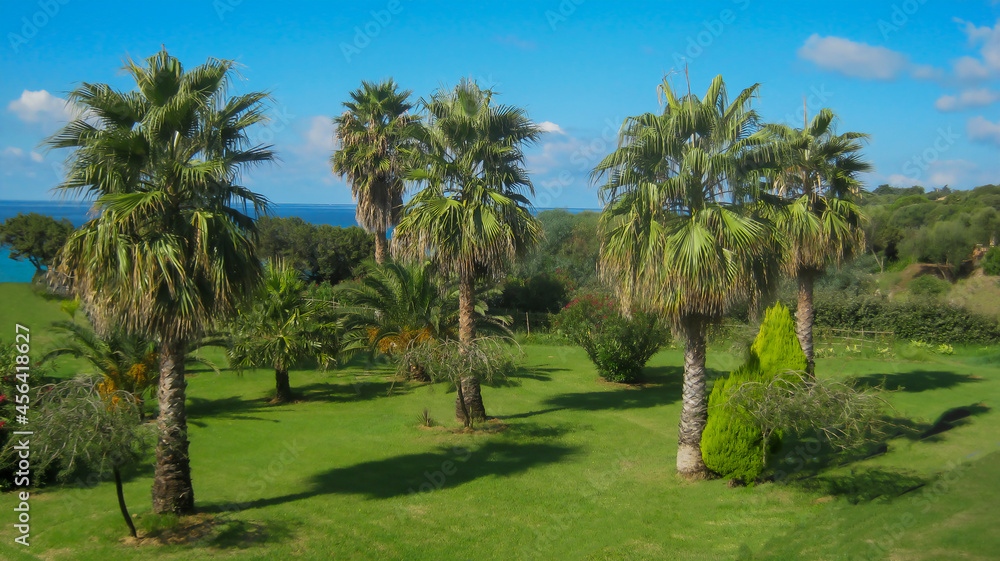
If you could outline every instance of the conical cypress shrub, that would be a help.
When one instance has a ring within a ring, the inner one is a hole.
[[[791,370],[800,371],[806,369],[806,358],[799,345],[795,332],[794,320],[786,307],[779,303],[767,310],[758,335],[751,347],[747,362],[729,374],[726,378],[716,381],[708,400],[708,420],[702,436],[701,448],[704,462],[709,469],[725,478],[738,479],[748,484],[756,480],[764,466],[761,431],[751,422],[725,406],[731,392],[740,384],[751,381],[767,384],[778,374]]]

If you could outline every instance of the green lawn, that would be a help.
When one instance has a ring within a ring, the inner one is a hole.
[[[270,406],[264,399],[273,388],[273,374],[195,371],[188,385],[193,480],[200,516],[186,523],[185,543],[140,546],[128,542],[110,481],[89,489],[71,486],[32,493],[32,546],[13,545],[13,494],[0,497],[0,559],[23,559],[307,559],[508,560],[521,559],[996,559],[996,505],[1000,503],[1000,434],[995,406],[1000,396],[1000,358],[996,349],[972,350],[923,362],[834,359],[819,361],[818,372],[835,377],[859,376],[898,389],[891,397],[899,416],[926,432],[946,411],[962,407],[972,415],[950,422],[951,428],[921,441],[910,433],[889,443],[889,453],[818,471],[806,450],[786,450],[789,478],[780,483],[732,489],[723,481],[686,483],[674,475],[682,357],[679,350],[663,351],[650,362],[647,387],[632,389],[603,384],[580,349],[535,345],[525,347],[525,369],[505,386],[483,388],[488,412],[502,419],[506,430],[454,433],[453,398],[443,387],[392,382],[386,372],[355,366],[332,372],[293,372],[291,384],[307,398],[292,405]],[[13,330],[13,321],[30,321],[38,352],[45,343],[45,322],[60,318],[57,304],[39,300],[23,285],[0,285],[0,296],[8,303],[0,313],[0,333]],[[124,492],[141,530],[169,524],[150,514],[151,465],[130,474]],[[709,367],[720,373],[734,367],[738,358],[721,352],[710,352]],[[447,429],[418,428],[418,416],[424,408]]]

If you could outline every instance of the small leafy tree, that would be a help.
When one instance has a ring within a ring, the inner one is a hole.
[[[66,477],[82,466],[102,474],[110,472],[114,478],[120,511],[132,537],[138,537],[124,499],[121,475],[121,469],[135,464],[145,457],[150,449],[152,432],[139,423],[135,402],[127,398],[115,400],[99,388],[103,380],[98,377],[80,377],[68,381],[38,388],[38,397],[33,404],[33,446],[31,453],[34,471],[40,473],[58,464],[60,476]],[[1,457],[8,458],[15,453],[13,446],[17,440],[11,439],[4,448]]]
[[[569,303],[553,320],[554,327],[584,349],[602,377],[611,382],[634,383],[640,380],[643,367],[648,361],[669,339],[669,329],[660,317],[640,310],[633,310],[629,316],[622,315],[619,305],[610,299],[592,295],[585,295]]]
[[[57,221],[53,217],[32,212],[27,214],[21,213],[7,219],[0,227],[0,246],[8,246],[10,250],[10,258],[19,261],[26,259],[34,265],[38,273],[42,273],[55,257],[74,228],[68,220],[64,219]]]

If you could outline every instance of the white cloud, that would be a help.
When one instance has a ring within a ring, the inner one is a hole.
[[[967,121],[967,131],[970,138],[976,141],[996,144],[1000,145],[1000,123],[995,123],[988,120],[981,116],[977,116]]]
[[[958,96],[946,95],[939,98],[935,103],[935,107],[940,111],[946,112],[959,111],[972,108],[977,108],[986,106],[1000,100],[1000,92],[994,91],[987,88],[981,88],[977,89],[972,89],[961,92]]]
[[[35,162],[39,163],[43,161],[45,157],[41,154],[33,151],[30,154],[30,158]]]
[[[70,107],[64,99],[54,96],[45,90],[34,91],[24,90],[19,98],[10,102],[6,108],[16,114],[18,118],[25,122],[31,123],[68,121],[74,118],[76,112]]]
[[[537,124],[540,130],[545,133],[555,133],[563,135],[566,135],[565,131],[557,124],[549,121],[544,121]]]
[[[328,156],[333,150],[335,146],[334,139],[335,128],[331,119],[325,116],[315,116],[308,119],[308,127],[302,135],[303,143],[297,150],[306,153],[314,153],[321,152]]]
[[[24,152],[21,148],[10,146],[3,149],[3,155],[8,156],[20,157],[23,156]]]
[[[911,66],[907,57],[901,53],[883,47],[870,45],[838,37],[822,37],[817,34],[812,34],[798,51],[798,56],[802,59],[812,62],[821,68],[858,78],[881,80],[893,80],[908,70]]]
[[[952,62],[953,68],[956,78],[965,81],[979,81],[989,78],[991,72],[980,61],[970,56],[962,56]]]

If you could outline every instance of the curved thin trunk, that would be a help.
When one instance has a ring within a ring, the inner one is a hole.
[[[287,402],[292,400],[292,394],[289,379],[289,374],[287,369],[275,369],[276,383],[276,390],[275,401],[280,402]]]
[[[685,345],[684,355],[685,359],[681,417],[679,426],[677,468],[679,474],[690,479],[702,478],[706,476],[708,471],[703,461],[700,447],[702,435],[707,419],[707,401],[705,388],[706,360],[705,325],[703,318],[688,316],[681,319],[681,329]]]
[[[470,344],[474,339],[474,274],[471,264],[463,264],[459,271],[459,339],[464,344]],[[479,380],[474,376],[469,375],[461,378],[459,382],[460,390],[456,399],[456,414],[466,426],[470,426],[472,421],[480,421],[485,420],[486,416]]]
[[[388,255],[388,243],[387,236],[385,231],[375,232],[375,260],[377,264],[384,264]]]
[[[153,510],[157,513],[189,514],[194,512],[194,499],[190,473],[185,404],[185,393],[186,383],[184,375],[185,352],[183,343],[164,342],[161,347],[159,388],[158,395],[160,412],[157,424],[158,436],[152,495]]]
[[[796,313],[796,334],[807,360],[807,374],[815,377],[815,368],[813,334],[813,328],[815,313],[813,302],[814,282],[815,275],[811,270],[800,269],[798,273],[798,301]]]
[[[122,479],[118,467],[114,466],[112,469],[115,482],[119,507],[125,521],[129,529],[131,537],[137,538],[137,533],[132,519],[127,509],[123,493]]]

